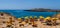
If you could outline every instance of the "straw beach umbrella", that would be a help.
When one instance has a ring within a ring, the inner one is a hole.
[[[49,16],[45,18],[45,21],[47,25],[51,25],[52,24],[51,21],[51,17]]]
[[[42,23],[44,21],[44,17],[43,16],[39,16],[40,19],[39,19]]]
[[[45,20],[50,20],[52,18],[48,16],[48,17],[45,18]]]
[[[58,18],[54,18],[56,17],[52,18],[52,21],[56,21],[55,22],[59,19]]]
[[[33,18],[31,15],[30,18]]]
[[[37,16],[34,16],[34,21],[38,21],[38,20]]]
[[[22,21],[22,18],[18,18],[18,20],[21,24]]]
[[[37,18],[37,16],[34,16],[34,18]]]
[[[52,20],[58,20],[58,18],[52,18]]]
[[[17,19],[22,19],[20,18],[19,18]]]
[[[43,16],[39,16],[39,18],[45,18]]]
[[[52,25],[56,25],[57,19],[59,18],[54,18],[56,17],[52,18]]]
[[[27,24],[29,19],[28,16],[25,17],[25,21]]]
[[[50,18],[49,16],[45,18],[44,21],[51,20],[51,16]]]
[[[22,18],[18,18],[19,22],[21,19]]]
[[[26,16],[25,19],[28,19],[28,16]]]

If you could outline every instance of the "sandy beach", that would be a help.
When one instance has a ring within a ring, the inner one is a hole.
[[[43,25],[44,24],[39,21],[36,22],[37,26],[38,27],[33,27],[32,25],[26,24],[24,26],[18,27],[17,25],[17,28],[60,28],[60,25],[53,26]]]
[[[48,23],[48,22],[45,21],[51,21],[52,24],[54,22],[55,23],[55,20],[57,23],[60,23],[60,18],[57,15],[58,19],[56,18],[47,17],[45,18],[43,16],[40,16],[40,18],[39,19],[36,19],[36,16],[33,19],[31,15],[30,18],[27,17],[25,17],[25,19],[23,20],[22,18],[16,18],[17,17],[12,16],[5,13],[0,13],[0,14],[4,14],[3,16],[0,15],[0,28],[60,28],[60,24],[56,25],[55,24],[50,26],[45,23]],[[49,19],[47,20],[47,19]],[[41,20],[41,21],[40,20]],[[50,22],[49,23],[50,23]],[[55,26],[54,25],[55,25]]]

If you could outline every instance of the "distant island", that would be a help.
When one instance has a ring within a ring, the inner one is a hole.
[[[59,8],[58,10],[56,9],[57,10],[52,9],[48,9],[40,8],[35,8],[35,9],[23,10],[26,11],[37,12],[60,12]]]

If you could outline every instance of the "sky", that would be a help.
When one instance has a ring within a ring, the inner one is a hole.
[[[0,0],[0,9],[26,9],[39,8],[43,8],[56,9],[60,9],[60,0]]]

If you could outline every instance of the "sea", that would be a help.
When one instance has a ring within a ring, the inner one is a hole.
[[[34,17],[35,16],[39,17],[40,16],[45,16],[43,17],[52,16],[58,13],[56,12],[33,12],[20,10],[0,10],[0,12],[10,13],[11,15],[17,17],[15,18],[19,18],[27,16],[29,17],[30,16]]]

